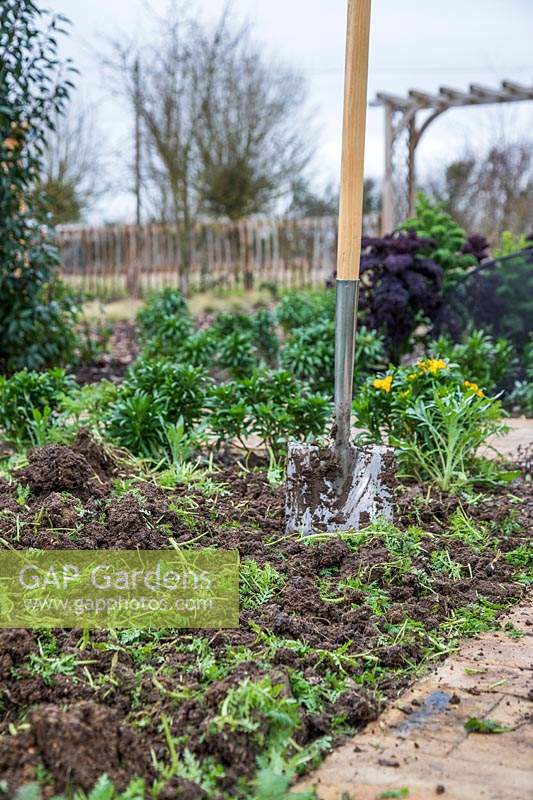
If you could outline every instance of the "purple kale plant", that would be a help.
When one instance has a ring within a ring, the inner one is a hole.
[[[478,234],[472,234],[467,240],[461,248],[461,252],[463,255],[472,256],[477,262],[479,264],[489,256],[489,244],[486,238]]]
[[[409,350],[412,336],[417,326],[423,321],[434,317],[442,302],[442,286],[444,271],[433,259],[424,255],[434,244],[433,240],[418,238],[413,231],[407,233],[399,232],[380,238],[364,236],[362,240],[361,273],[361,306],[366,325],[382,332],[385,336],[389,357],[395,363],[399,362],[403,354]]]

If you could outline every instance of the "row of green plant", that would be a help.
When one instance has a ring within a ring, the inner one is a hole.
[[[257,370],[251,377],[215,385],[202,369],[165,360],[140,359],[119,388],[107,382],[81,389],[61,370],[39,373],[21,372],[0,381],[0,423],[6,435],[18,445],[70,439],[80,423],[100,431],[109,440],[144,458],[183,463],[198,457],[201,451],[230,444],[251,449],[250,437],[269,450],[272,465],[282,459],[288,439],[314,440],[326,432],[331,410],[330,402],[322,395],[312,393],[286,371]],[[371,377],[359,387],[354,403],[356,422],[364,430],[361,439],[394,445],[403,473],[447,490],[474,483],[495,483],[514,478],[516,473],[505,472],[476,453],[487,438],[504,432],[500,401],[486,395],[476,382],[466,379],[458,365],[436,357],[420,360],[416,365],[393,368],[381,377]]]
[[[138,316],[140,338],[143,345],[142,357],[167,357],[179,362],[208,369],[212,373],[236,379],[251,376],[257,367],[284,368],[315,391],[331,395],[333,380],[334,348],[334,314],[335,294],[333,290],[288,292],[274,310],[261,309],[251,314],[239,313],[223,313],[218,315],[210,326],[197,330],[186,302],[178,290],[167,289],[152,298]],[[357,336],[356,360],[359,366],[359,379],[386,365],[383,338],[363,326]]]
[[[68,440],[81,423],[98,430],[111,441],[130,450],[133,454],[156,460],[170,455],[176,460],[187,460],[209,443],[217,447],[233,442],[247,448],[246,439],[252,435],[257,437],[256,444],[266,446],[275,460],[281,456],[289,438],[302,439],[323,434],[330,412],[330,402],[323,396],[312,392],[287,371],[258,369],[251,376],[216,385],[203,368],[178,363],[169,359],[140,358],[129,371],[120,387],[106,381],[82,388],[62,369],[38,373],[21,371],[8,378],[0,378],[0,424],[5,436],[18,445],[41,444],[55,440]]]
[[[220,314],[209,327],[198,330],[181,293],[167,289],[153,298],[138,316],[143,350],[119,387],[106,381],[82,388],[60,368],[40,373],[21,371],[8,378],[0,378],[0,427],[7,438],[20,446],[70,439],[77,425],[84,424],[140,457],[184,463],[195,459],[200,452],[232,444],[248,449],[258,444],[268,449],[273,465],[283,457],[288,439],[310,440],[326,433],[331,413],[331,391],[334,356],[333,297],[332,291],[289,293],[273,312],[264,310],[251,314]],[[355,406],[356,421],[369,441],[387,441],[394,445],[406,474],[437,483],[443,490],[476,481],[499,481],[502,476],[475,452],[488,437],[502,431],[500,402],[494,395],[516,363],[510,343],[475,331],[458,344],[443,336],[430,344],[428,356],[415,365],[385,368],[383,341],[363,327],[357,336]],[[513,396],[524,404],[531,403],[531,381],[523,381]],[[366,371],[357,369],[364,362]],[[282,369],[271,368],[281,362]]]
[[[252,314],[236,313],[219,314],[209,327],[197,330],[185,300],[178,291],[168,289],[155,296],[139,314],[140,334],[144,346],[143,355],[157,357],[163,356],[235,378],[249,376],[258,367],[282,367],[306,383],[315,391],[331,396],[333,381],[334,349],[334,316],[335,294],[333,290],[292,291],[284,295],[273,311],[262,309]],[[489,392],[509,388],[520,371],[519,359],[510,342],[501,337],[492,337],[481,330],[469,331],[456,343],[447,335],[434,340],[423,337],[427,354],[449,359],[460,366],[465,374]],[[355,385],[388,365],[385,337],[362,324],[357,333],[355,361]],[[417,337],[410,337],[408,350],[421,349]]]

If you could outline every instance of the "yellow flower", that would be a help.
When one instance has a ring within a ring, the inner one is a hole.
[[[374,389],[375,388],[382,390],[388,393],[391,391],[393,379],[393,376],[389,375],[382,379],[375,379],[373,382]]]
[[[407,380],[412,382],[416,380],[420,373],[414,372],[407,375]]]
[[[469,389],[478,397],[485,397],[484,393],[479,387],[476,383],[465,380],[464,382],[464,386],[468,389]]]
[[[435,375],[441,370],[447,368],[447,362],[441,359],[436,359],[431,358],[419,361],[417,365],[420,369],[422,373],[428,372]]]
[[[3,144],[6,149],[10,151],[12,151],[17,148],[18,144],[18,140],[12,137],[9,137],[4,140]]]

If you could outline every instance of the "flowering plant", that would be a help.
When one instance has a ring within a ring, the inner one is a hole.
[[[456,365],[440,358],[425,358],[410,366],[392,367],[384,376],[367,380],[354,401],[354,408],[358,425],[365,429],[359,438],[367,442],[386,442],[395,447],[400,463],[407,474],[422,480],[430,480],[444,490],[479,479],[481,474],[480,463],[476,455],[477,449],[489,436],[503,432],[505,427],[500,420],[502,412],[498,399],[487,397],[482,389],[473,381],[466,379]]]

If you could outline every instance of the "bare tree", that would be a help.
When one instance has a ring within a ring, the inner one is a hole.
[[[44,190],[47,200],[46,209],[51,216],[52,224],[58,224],[79,222],[91,208],[108,190],[109,186],[105,178],[104,148],[94,109],[75,100],[64,115],[56,115],[53,128],[46,138],[42,159],[42,169],[40,177],[40,189]]]
[[[305,84],[299,74],[267,57],[253,40],[246,25],[232,31],[226,11],[213,31],[198,29],[199,68],[197,75],[197,89],[201,98],[196,136],[200,161],[199,189],[205,210],[214,215],[236,220],[269,209],[276,200],[290,192],[294,181],[301,176],[311,156],[310,138],[302,133],[310,124],[302,112],[306,96]]]
[[[321,192],[316,192],[306,180],[299,178],[293,184],[291,189],[292,195],[291,202],[287,210],[289,215],[301,217],[337,216],[339,205],[339,192],[338,187],[331,183],[327,184]],[[367,177],[364,181],[363,204],[363,213],[366,215],[381,212],[382,202],[380,187],[375,178]]]
[[[236,219],[269,209],[277,198],[290,190],[291,183],[303,170],[310,156],[310,149],[302,132],[306,126],[298,127],[298,115],[304,103],[304,87],[299,76],[264,56],[260,47],[254,43],[246,26],[233,27],[226,9],[214,27],[205,25],[182,6],[173,5],[164,18],[158,20],[154,38],[144,45],[134,46],[130,43],[113,42],[113,59],[106,61],[118,72],[122,91],[141,119],[144,161],[143,178],[144,195],[150,204],[154,218],[172,224],[178,231],[184,282],[191,262],[193,227],[202,215]],[[140,62],[140,81],[135,82],[135,62]]]
[[[517,234],[529,231],[533,214],[533,162],[531,141],[519,140],[509,141],[505,136],[499,135],[490,144],[486,151],[480,154],[467,150],[462,157],[446,166],[443,176],[430,182],[428,186],[429,192],[437,199],[444,202],[449,212],[467,231],[479,233],[485,236],[494,244],[499,240],[504,229]]]

